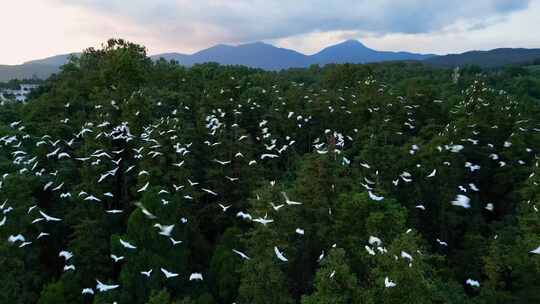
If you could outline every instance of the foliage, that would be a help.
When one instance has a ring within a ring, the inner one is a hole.
[[[540,148],[540,79],[533,69],[514,66],[492,71],[471,66],[455,71],[406,62],[359,65],[328,65],[274,72],[211,63],[185,68],[174,62],[149,60],[144,47],[117,38],[109,41],[101,49],[88,49],[43,83],[26,104],[4,104],[0,109],[0,244],[0,303],[256,303],[539,303],[540,256],[531,252],[540,245],[538,152]],[[470,208],[457,207],[451,203],[459,193],[470,198]],[[101,292],[96,289],[97,281],[119,287]],[[20,233],[28,243],[6,241]],[[479,281],[479,288],[466,284],[468,278]],[[188,279],[199,272],[204,280]],[[47,221],[42,213],[61,219]],[[166,279],[164,270],[178,275]],[[95,294],[81,294],[90,287]],[[71,258],[59,255],[67,250]]]

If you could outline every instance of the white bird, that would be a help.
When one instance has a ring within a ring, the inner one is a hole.
[[[173,247],[174,246],[178,244],[182,243],[182,241],[178,241],[171,237],[169,237],[169,239],[172,243]]]
[[[61,219],[59,218],[52,217],[48,215],[41,211],[39,211],[39,212],[47,222],[52,221],[61,221]]]
[[[374,236],[370,236],[368,240],[368,242],[370,245],[374,245],[378,246],[382,245],[382,240],[379,238]]]
[[[470,172],[473,172],[477,170],[480,170],[481,166],[479,165],[475,165],[469,162],[466,162],[465,165],[466,168],[467,166],[470,170]]]
[[[100,291],[101,292],[105,292],[119,287],[119,285],[110,285],[104,284],[98,280],[96,279],[97,284],[96,285],[96,289]]]
[[[110,256],[114,261],[116,264],[119,260],[120,261],[124,259],[124,256],[117,256],[113,254],[110,255]]]
[[[177,186],[176,184],[173,184],[173,186],[175,190],[176,191],[180,190],[185,187],[182,185]]]
[[[101,175],[99,179],[98,178],[98,183],[101,183],[104,179],[110,175],[108,171],[107,173]]]
[[[404,251],[401,251],[401,257],[405,259],[408,259],[409,261],[413,261],[413,257],[408,253]]]
[[[464,147],[463,145],[452,145],[454,146],[450,146],[450,151],[453,153],[457,153],[461,151]]]
[[[146,191],[147,187],[148,189],[149,183],[148,181],[144,186],[137,190],[137,192],[141,192]]]
[[[319,256],[317,261],[320,262],[323,260],[325,255],[324,250],[323,250]]]
[[[167,279],[175,277],[176,277],[180,274],[176,273],[170,272],[163,268],[160,268],[161,272],[164,274]]]
[[[329,278],[332,279],[335,275],[336,271],[334,270],[330,273]]]
[[[37,237],[36,239],[39,239],[43,237],[51,235],[49,233],[41,232]]]
[[[211,190],[203,188],[200,189],[212,195],[217,196],[219,195],[215,192]]]
[[[0,222],[0,227],[5,225],[6,221],[7,221],[7,217],[5,215],[2,220]]]
[[[158,223],[157,223],[153,226],[159,228],[160,230],[159,234],[165,236],[170,236],[172,232],[172,231],[175,226],[174,224],[170,225],[162,225]]]
[[[63,269],[63,271],[68,271],[70,270],[75,271],[76,269],[74,265],[65,265]]]
[[[84,199],[85,201],[89,200],[88,201],[92,200],[93,201],[100,202],[102,201],[98,198],[92,195],[90,195],[85,198]]]
[[[225,176],[225,178],[232,182],[238,181],[239,179],[238,177],[234,178],[234,177]]]
[[[370,247],[366,245],[365,244],[365,248],[369,255],[375,255],[375,251]]]
[[[189,179],[187,179],[191,187],[192,185],[192,187],[199,184],[198,182],[194,182]]]
[[[157,217],[147,210],[140,202],[136,202],[135,205],[140,208],[142,213],[149,219],[156,219]]]
[[[19,246],[19,248],[25,247],[26,246],[32,244],[32,242],[22,242]]]
[[[119,241],[122,246],[128,249],[136,249],[137,247],[133,245],[128,242],[123,240],[120,237]]]
[[[297,228],[295,231],[296,233],[300,235],[304,235],[305,231],[302,229],[301,228]]]
[[[437,169],[434,169],[428,176],[427,174],[427,178],[430,178],[435,176],[437,171]]]
[[[275,245],[274,250],[274,251],[278,259],[284,262],[287,262],[288,260],[283,254],[283,252],[279,251],[279,250]]]
[[[270,159],[279,157],[278,155],[272,154],[262,154],[260,158],[262,160],[264,160],[266,158],[270,158]]]
[[[58,159],[67,158],[71,158],[71,157],[68,153],[64,152],[60,153],[57,156]]]
[[[118,214],[123,212],[123,210],[119,209],[109,209],[111,210],[107,210],[104,212],[111,214]]]
[[[151,269],[147,271],[142,271],[140,272],[141,274],[146,276],[149,277],[150,277],[153,270],[154,269]]]
[[[252,220],[252,217],[249,213],[245,213],[241,211],[239,212],[238,212],[236,216],[246,220],[246,219],[248,220]]]
[[[440,240],[438,237],[436,240],[438,244],[439,244],[443,246],[448,246],[448,243]]]
[[[365,163],[360,163],[361,166],[367,169],[370,169],[371,168],[369,164]]]
[[[37,218],[35,219],[30,223],[34,224],[40,222],[44,220],[44,218]]]
[[[233,252],[237,254],[242,258],[248,260],[251,258],[249,257],[244,253],[234,249],[232,249]]]
[[[472,287],[480,287],[480,285],[479,281],[475,280],[469,278],[469,279],[466,280],[466,284],[471,286]]]
[[[257,222],[265,226],[270,223],[274,222],[274,220],[272,219],[267,219],[265,215],[265,218],[261,218],[261,217],[251,220],[254,222]]]
[[[530,251],[530,253],[536,254],[540,254],[540,245],[539,247],[535,249]]]
[[[4,215],[12,211],[13,209],[13,207],[9,206],[9,207],[3,210],[2,212]]]
[[[58,256],[60,257],[64,257],[65,261],[66,261],[73,257],[73,254],[71,252],[67,251],[61,251]]]
[[[213,161],[221,165],[226,165],[232,162],[230,161],[221,161],[217,159],[214,159]]]
[[[230,205],[226,206],[220,203],[218,204],[220,208],[221,206],[222,211],[224,212],[228,211],[226,210],[228,209],[233,205]]]
[[[184,161],[182,161],[178,163],[174,163],[173,166],[180,167],[184,164]]]
[[[275,203],[271,203],[272,208],[276,211],[277,211],[285,205],[283,204],[277,205],[277,206],[273,204]]]
[[[384,197],[382,196],[378,196],[373,193],[372,192],[368,190],[368,192],[369,198],[375,201],[380,201],[384,199]]]
[[[94,295],[94,290],[91,288],[84,288],[82,291],[83,296],[85,294],[89,294]]]
[[[470,208],[470,198],[467,197],[467,196],[460,194],[458,194],[455,199],[455,200],[451,202],[453,204],[451,205],[462,207],[468,209],[466,208]]]
[[[492,203],[488,203],[485,207],[485,209],[489,211],[493,211],[494,209],[494,205]]]
[[[189,278],[190,281],[195,280],[203,280],[203,277],[201,273],[192,273]]]
[[[27,213],[28,215],[33,209],[37,208],[37,205],[32,205],[34,206],[29,207]],[[2,209],[1,207],[0,209]]]
[[[385,286],[385,288],[391,288],[396,286],[396,283],[392,282],[388,277],[385,277],[385,282],[384,280]]]
[[[281,192],[282,195],[285,199],[286,204],[289,205],[300,205],[303,203],[299,202],[293,201],[290,200],[285,192]]]
[[[496,154],[493,153],[488,156],[488,157],[493,160],[498,160],[499,158],[500,157]]]

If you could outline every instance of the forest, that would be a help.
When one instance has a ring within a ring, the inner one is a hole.
[[[100,48],[89,48],[41,84],[26,103],[3,103],[0,113],[0,303],[21,304],[101,303],[196,304],[226,303],[249,304],[448,303],[540,303],[540,166],[540,71],[537,67],[513,66],[489,70],[470,65],[459,69],[434,68],[417,62],[312,65],[308,68],[272,71],[208,63],[186,68],[176,62],[150,59],[143,46],[112,38]]]

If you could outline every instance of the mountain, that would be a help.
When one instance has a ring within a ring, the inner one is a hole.
[[[443,67],[451,67],[469,65],[477,65],[486,68],[500,67],[501,66],[511,64],[522,64],[531,63],[536,60],[540,60],[540,49],[508,48],[499,48],[487,51],[471,51],[459,54],[451,54],[442,56],[438,56],[426,59],[424,62],[431,65]]]
[[[306,67],[309,63],[308,56],[295,51],[283,48],[279,48],[262,42],[256,42],[254,43],[245,44],[234,46],[221,44],[202,50],[191,55],[179,54],[163,54],[152,56],[154,59],[161,57],[168,59],[175,59],[181,64],[188,66],[198,63],[211,62],[216,62],[226,65],[241,65],[268,70],[275,70],[284,69],[292,67]]]
[[[190,55],[179,53],[172,52],[170,53],[164,53],[150,56],[153,60],[157,60],[161,58],[162,58],[168,61],[173,60],[180,62],[186,62],[188,59]]]
[[[68,62],[70,56],[74,55],[78,56],[81,53],[73,53],[71,54],[65,54],[49,57],[42,59],[24,62],[23,64],[17,65],[0,65],[0,82],[6,82],[12,79],[22,79],[39,78],[43,79],[48,77],[52,74],[58,72],[60,66]]]
[[[39,78],[44,79],[55,73],[59,70],[59,66],[48,65],[40,64],[22,64],[20,65],[0,65],[0,82],[6,82],[12,79],[24,79]]]
[[[306,67],[313,64],[325,65],[331,63],[364,63],[390,61],[411,60],[422,61],[430,65],[441,67],[450,67],[474,64],[484,67],[495,67],[512,64],[528,63],[540,58],[540,49],[521,49],[503,48],[486,51],[472,51],[459,54],[452,54],[442,56],[404,52],[379,51],[370,48],[356,40],[348,40],[341,43],[327,47],[314,55],[306,55],[293,50],[278,47],[262,42],[243,44],[236,46],[221,44],[191,54],[173,53],[167,53],[150,56],[155,60],[161,58],[178,61],[181,65],[190,66],[198,63],[215,62],[225,65],[241,65],[268,70],[276,70],[299,67]],[[55,56],[26,62],[20,65],[0,65],[0,81],[7,81],[14,78],[30,78],[34,77],[45,78],[58,71],[59,66],[65,64],[71,55],[79,56],[80,52]]]
[[[198,63],[215,62],[225,65],[241,65],[268,70],[276,70],[305,67],[314,64],[324,65],[330,63],[362,63],[395,60],[422,60],[434,55],[427,55],[404,52],[395,52],[379,51],[368,48],[358,41],[354,40],[349,40],[342,43],[328,47],[317,53],[309,56],[293,50],[278,47],[262,42],[247,43],[236,46],[221,44],[202,50],[193,54],[167,53],[150,56],[155,60],[161,58],[178,61],[181,65],[190,66]],[[57,71],[58,67],[66,63],[72,54],[65,54],[27,62],[21,65],[9,66],[0,66],[0,81],[6,81],[13,78],[30,78],[34,76],[44,78]],[[72,53],[77,56],[81,53]]]
[[[72,55],[75,56],[80,56],[81,53],[71,53],[67,54],[63,54],[36,60],[28,61],[22,64],[37,64],[46,65],[59,66],[63,65],[69,61],[69,59]]]
[[[309,57],[312,63],[322,65],[332,63],[363,63],[389,61],[402,60],[422,60],[435,56],[430,54],[420,54],[405,52],[400,52],[378,51],[367,47],[357,40],[348,40],[339,44],[328,47]]]
[[[277,70],[298,67],[306,67],[312,64],[318,64],[322,65],[330,63],[357,63],[376,62],[394,60],[422,60],[434,55],[427,55],[402,52],[394,52],[378,51],[368,48],[358,41],[354,40],[349,40],[342,43],[328,47],[313,55],[307,55],[291,50],[277,47],[262,42],[258,42],[234,46],[220,44],[193,54],[189,55],[174,53],[163,54],[152,56],[155,59],[162,57],[165,59],[175,59],[181,64],[188,66],[198,63],[211,62],[216,62],[227,65],[242,65],[269,70]]]

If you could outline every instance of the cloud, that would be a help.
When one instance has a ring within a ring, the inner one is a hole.
[[[423,33],[386,33],[382,34],[373,32],[359,30],[314,32],[271,40],[270,42],[281,47],[290,48],[309,54],[320,51],[322,47],[338,43],[347,39],[359,39],[367,46],[378,50],[401,51],[409,51],[423,53],[445,54],[450,53],[459,53],[472,50],[486,50],[504,47],[514,48],[518,47],[531,48],[540,48],[540,37],[535,31],[523,29],[532,29],[537,27],[537,20],[540,15],[540,1],[535,1],[525,10],[515,11],[506,15],[493,16],[480,20],[460,19],[451,24],[437,30]]]
[[[433,0],[429,1],[413,0],[396,1],[392,0],[375,1],[371,0],[309,0],[278,0],[274,1],[260,0],[151,0],[131,0],[127,2],[123,0],[50,0],[72,6],[77,6],[119,18],[128,18],[141,27],[149,27],[160,30],[156,34],[168,39],[172,38],[189,40],[203,44],[209,41],[218,42],[240,42],[275,39],[316,32],[345,31],[364,31],[382,35],[395,33],[410,34],[428,33],[440,30],[460,21],[473,24],[475,28],[491,25],[484,20],[502,20],[505,15],[528,7],[530,0],[486,0],[464,1],[456,5],[455,1]]]
[[[441,53],[471,49],[503,46],[540,47],[540,37],[534,31],[540,11],[540,1],[516,0],[477,0],[459,3],[440,0],[226,0],[27,0],[23,1],[7,1],[2,7],[7,13],[0,18],[0,34],[6,42],[0,53],[0,62],[13,64],[63,53],[79,51],[90,46],[98,47],[110,37],[119,37],[147,46],[150,54],[175,51],[189,53],[220,43],[239,43],[263,41],[304,52],[313,53],[328,45],[348,39],[360,39],[369,46],[384,50],[403,50]]]

